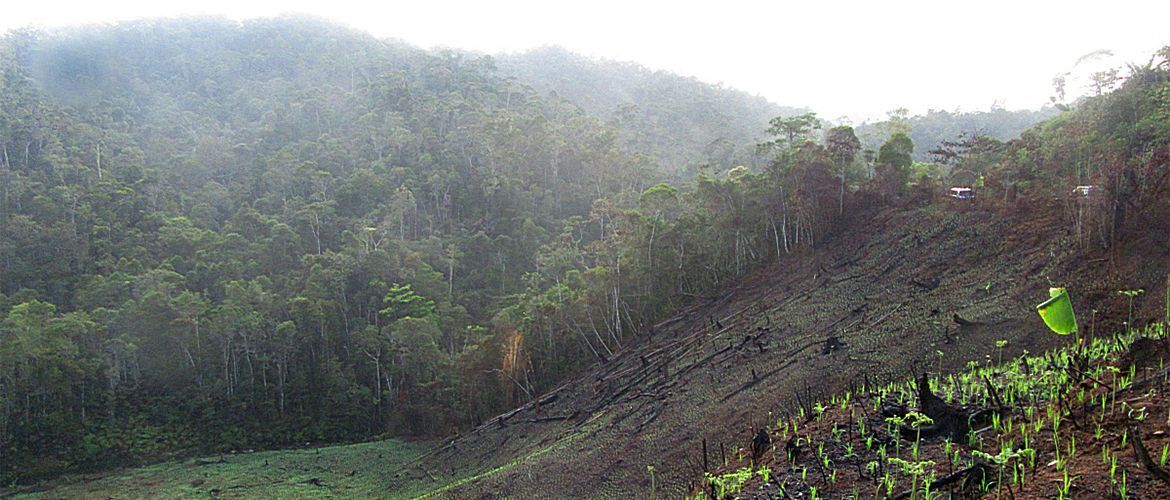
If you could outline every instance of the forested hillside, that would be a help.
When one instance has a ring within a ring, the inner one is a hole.
[[[722,164],[680,188],[657,182],[671,177],[654,158],[664,145],[632,143],[624,134],[642,134],[642,124],[607,124],[566,100],[538,92],[495,69],[490,58],[414,49],[313,20],[287,18],[239,23],[211,19],[141,22],[49,32],[23,31],[8,34],[0,47],[0,177],[4,178],[0,209],[0,329],[0,440],[3,480],[29,480],[66,471],[156,460],[181,453],[344,441],[384,435],[444,435],[526,401],[576,371],[614,356],[644,325],[778,255],[812,243],[838,201],[825,149],[810,144],[790,176]],[[769,146],[792,148],[813,130],[802,128]],[[688,92],[728,95],[686,79]]]
[[[511,393],[580,364],[571,357],[523,355],[501,369],[500,308],[518,303],[516,295],[589,261],[553,248],[581,248],[609,229],[609,214],[594,199],[632,199],[657,176],[653,163],[619,149],[614,131],[563,100],[543,97],[497,74],[489,59],[422,51],[311,20],[289,19],[237,23],[208,19],[134,23],[50,33],[27,31],[9,34],[0,48],[0,235],[0,315],[5,316],[0,354],[0,439],[3,479],[34,477],[69,468],[158,458],[179,449],[219,450],[395,434],[444,433],[521,398]],[[595,306],[594,327],[607,330],[633,313],[605,300]]]
[[[148,21],[48,32],[28,30],[7,34],[0,47],[0,482],[25,481],[71,471],[145,462],[181,454],[359,440],[382,436],[438,436],[470,428],[539,397],[589,366],[607,367],[629,347],[653,341],[655,323],[727,289],[764,265],[813,251],[847,226],[887,208],[928,204],[938,196],[937,178],[920,178],[912,159],[919,150],[906,131],[893,130],[869,159],[858,133],[846,126],[821,131],[821,121],[729,90],[621,65],[566,64],[567,84],[533,69],[574,58],[556,51],[506,59],[501,70],[490,57],[425,51],[309,19],[285,18],[238,23],[214,19]],[[1065,193],[1076,183],[1099,182],[1103,191],[1077,211],[1077,234],[1085,246],[1106,247],[1125,240],[1166,209],[1165,53],[1156,67],[1138,68],[1117,93],[1096,98],[1013,141],[955,148],[948,165],[987,178],[986,199],[1008,204]]]
[[[705,166],[717,170],[736,165],[761,166],[765,159],[756,153],[755,144],[764,141],[769,120],[777,116],[791,116],[809,111],[774,104],[761,97],[661,71],[652,71],[636,64],[590,59],[556,47],[549,47],[523,53],[499,56],[496,60],[502,74],[512,75],[544,94],[552,93],[577,104],[591,115],[600,117],[617,130],[621,143],[632,150],[654,155],[665,172],[671,174],[674,180],[684,180]]]

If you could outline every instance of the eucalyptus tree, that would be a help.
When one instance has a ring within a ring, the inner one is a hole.
[[[776,137],[777,146],[790,148],[796,146],[812,132],[819,129],[823,126],[815,113],[809,112],[789,117],[778,116],[772,119],[766,132],[770,135]]]
[[[861,149],[861,144],[852,127],[843,125],[830,129],[827,133],[825,139],[825,145],[839,175],[840,179],[840,184],[838,210],[838,215],[843,215],[844,199],[848,172]]]

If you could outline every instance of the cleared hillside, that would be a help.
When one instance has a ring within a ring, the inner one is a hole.
[[[712,461],[746,443],[751,430],[814,398],[864,381],[904,379],[916,365],[952,371],[996,352],[996,340],[1009,340],[1004,356],[1050,348],[1062,339],[1047,333],[1031,307],[1052,279],[1080,291],[1080,300],[1105,305],[1119,288],[1151,287],[1165,278],[1165,269],[1124,259],[1084,259],[1065,232],[1061,209],[1040,207],[1015,215],[962,206],[937,207],[902,213],[889,211],[855,219],[850,229],[815,255],[796,256],[711,300],[704,300],[644,333],[644,342],[534,403],[498,417],[454,439],[397,475],[400,487],[413,489],[420,482],[433,482],[435,494],[454,497],[571,495],[613,497],[651,490],[651,466],[658,494],[681,496],[700,475],[704,438]],[[953,322],[954,314],[975,323],[961,327]],[[1098,327],[1114,320],[1097,317]]]

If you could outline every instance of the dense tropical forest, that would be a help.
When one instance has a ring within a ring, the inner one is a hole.
[[[892,115],[877,139],[794,108],[781,108],[746,94],[632,67],[586,64],[560,52],[503,58],[413,48],[309,19],[287,18],[239,23],[213,19],[141,22],[50,32],[10,32],[0,44],[0,452],[0,481],[32,480],[70,471],[146,462],[183,454],[455,432],[529,400],[586,366],[604,363],[669,312],[782,256],[812,249],[844,217],[878,204],[915,204],[933,200],[954,171],[986,181],[990,196],[1006,201],[1065,192],[1076,184],[1099,183],[1106,192],[1083,217],[1085,244],[1108,245],[1166,211],[1170,89],[1166,82],[1168,51],[1114,82],[1119,90],[1094,96],[1014,140],[982,134],[1023,127],[1054,112],[987,112],[988,129],[956,123],[967,114]],[[596,81],[618,91],[604,96],[562,85],[548,73],[550,57],[573,69],[565,82]],[[929,164],[913,137],[922,128],[941,139]]]

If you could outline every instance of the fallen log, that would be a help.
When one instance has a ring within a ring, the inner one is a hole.
[[[543,405],[551,403],[555,401],[559,398],[559,392],[567,388],[572,383],[566,383],[535,400],[527,403],[510,411],[492,418],[474,429],[474,433],[482,429],[493,424],[497,424],[501,426],[505,425],[505,421],[520,412],[533,408],[538,405]],[[429,455],[429,453],[422,455],[424,456]]]
[[[922,281],[917,278],[911,278],[910,283],[920,287],[926,290],[933,290],[938,287],[942,279],[937,278],[926,281]]]
[[[657,419],[665,405],[665,404],[654,409],[649,416],[640,423],[636,431],[636,432],[640,432],[643,428],[651,423]]]
[[[1170,485],[1170,474],[1152,461],[1144,444],[1141,438],[1140,430],[1135,427],[1130,427],[1130,434],[1132,437],[1132,445],[1139,460],[1150,473],[1166,484]]]
[[[952,318],[953,322],[962,326],[974,326],[984,324],[980,322],[972,321],[966,319],[962,317],[958,314],[954,313]]]
[[[738,394],[758,384],[768,378],[787,368],[796,362],[795,358],[790,360],[790,361],[776,368],[756,377],[744,384],[742,386],[721,398],[721,402],[724,402]]]
[[[555,421],[560,421],[567,420],[572,418],[573,414],[564,414],[562,415],[553,415],[540,417],[536,417],[528,420],[528,422],[533,423],[537,423]]]
[[[867,328],[872,328],[880,324],[902,308],[906,304],[904,303],[899,305],[892,310],[887,313],[868,325]]]
[[[962,482],[961,490],[967,490],[973,486],[976,486],[984,483],[992,478],[990,467],[985,463],[981,462],[932,481],[929,489],[931,492],[938,491],[938,489],[958,482]],[[911,497],[914,491],[906,491],[893,498],[896,500],[904,500]],[[978,473],[979,477],[973,477]]]

